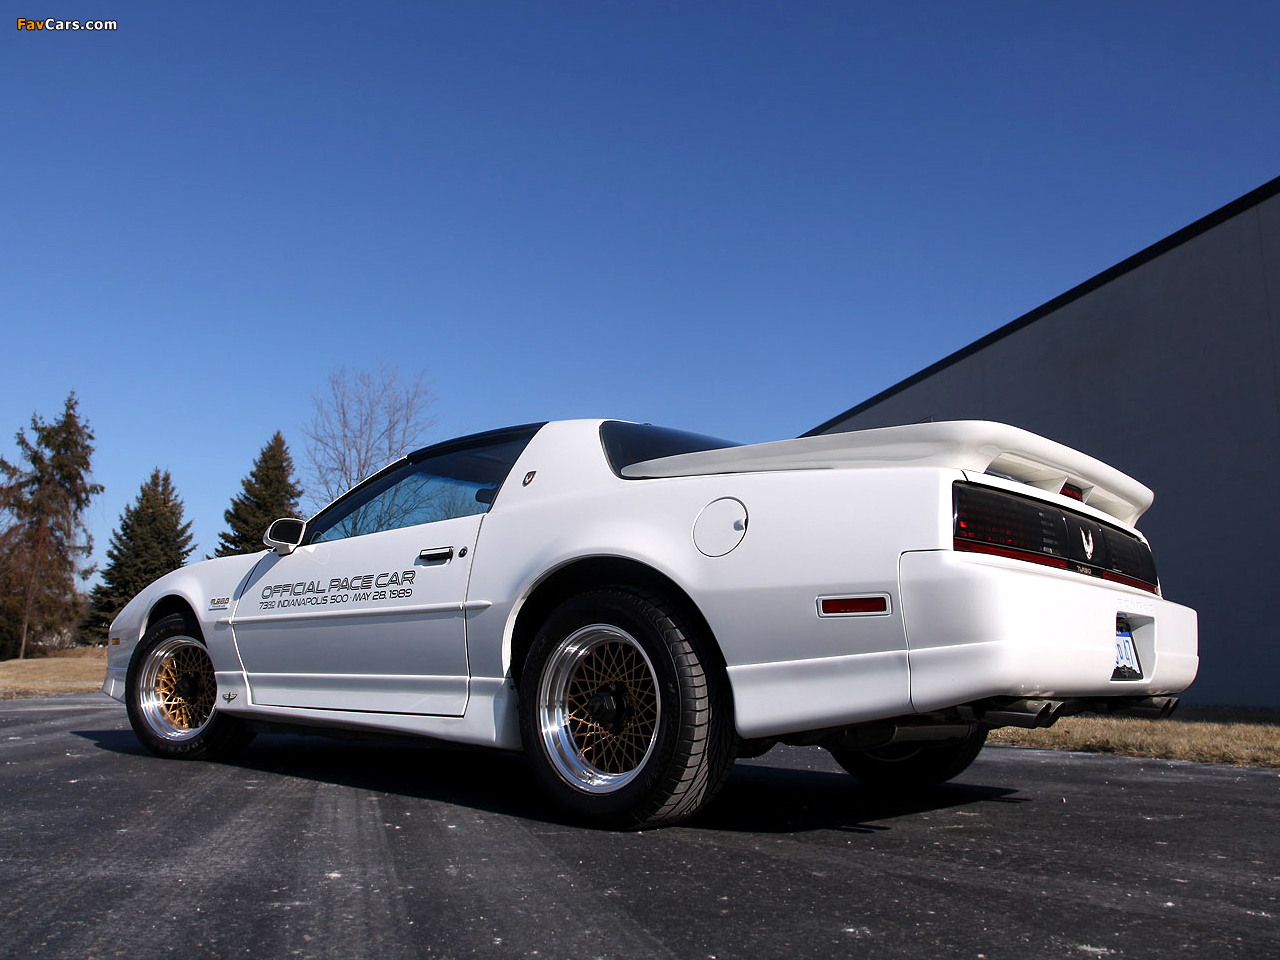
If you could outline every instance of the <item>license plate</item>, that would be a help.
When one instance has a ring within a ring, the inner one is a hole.
[[[1116,627],[1116,649],[1115,664],[1112,680],[1134,680],[1142,678],[1142,671],[1136,648],[1129,628],[1121,622]]]

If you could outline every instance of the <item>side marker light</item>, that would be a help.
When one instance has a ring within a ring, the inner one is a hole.
[[[824,616],[861,615],[887,614],[889,610],[888,597],[883,595],[870,595],[872,596],[827,597],[819,599],[819,615]]]

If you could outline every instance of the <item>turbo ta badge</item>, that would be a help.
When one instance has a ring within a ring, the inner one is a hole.
[[[521,485],[526,487],[533,481],[536,475],[536,471],[529,471],[525,476]]]

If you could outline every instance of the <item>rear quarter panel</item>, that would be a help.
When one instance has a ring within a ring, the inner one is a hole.
[[[950,485],[959,472],[935,469],[812,470],[623,481],[611,472],[601,456],[553,457],[556,437],[539,435],[518,463],[492,512],[484,518],[467,600],[492,602],[492,607],[468,614],[468,650],[473,676],[502,677],[510,670],[512,628],[521,603],[546,576],[574,560],[594,556],[623,557],[648,565],[681,585],[706,618],[729,668],[740,714],[758,712],[764,700],[749,705],[737,693],[768,673],[770,697],[782,693],[797,703],[830,696],[841,702],[835,713],[904,711],[910,708],[906,642],[898,598],[898,557],[907,549],[937,549],[950,541]],[[706,505],[726,496],[740,500],[748,511],[747,529],[739,546],[723,557],[707,557],[694,545],[693,526]],[[818,597],[882,592],[891,598],[887,616],[819,618]],[[536,475],[527,486],[521,482],[531,470]],[[838,689],[823,687],[833,677]]]

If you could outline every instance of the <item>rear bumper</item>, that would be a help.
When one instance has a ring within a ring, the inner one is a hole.
[[[943,551],[905,552],[900,559],[900,600],[907,636],[912,710],[924,712],[990,697],[1117,697],[1179,692],[1191,683],[1198,669],[1196,612],[1139,590],[1003,558]],[[1129,619],[1143,672],[1142,680],[1113,681],[1116,618],[1121,613]]]

